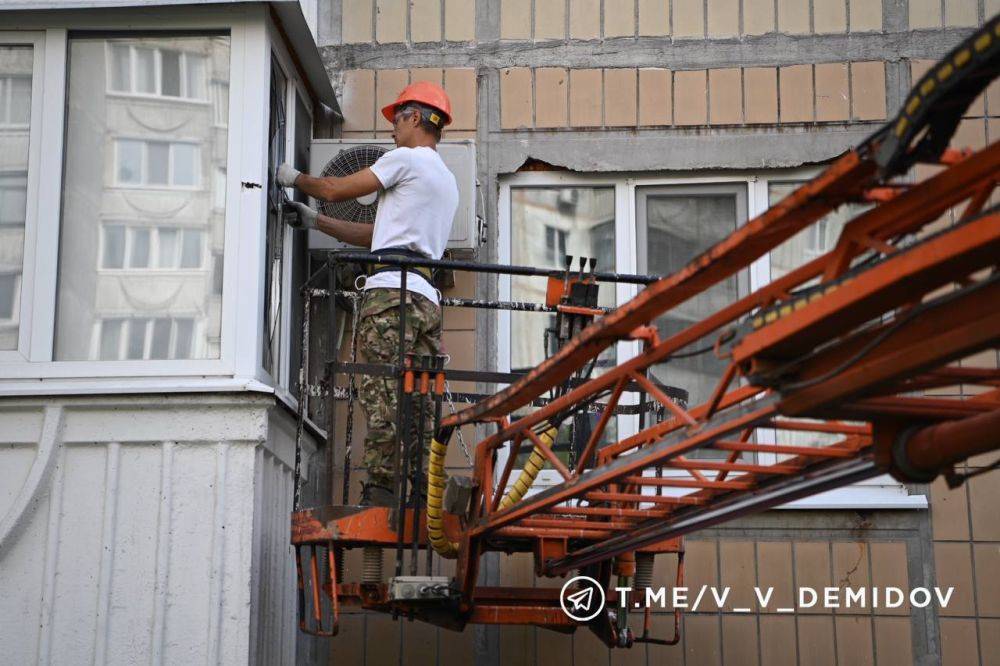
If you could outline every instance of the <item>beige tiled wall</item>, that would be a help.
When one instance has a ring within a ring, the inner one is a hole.
[[[671,36],[676,39],[735,38],[777,32],[798,35],[882,31],[882,9],[879,0],[776,0],[705,0],[569,0],[568,5],[560,0],[498,0],[500,4],[500,37],[505,40],[584,40],[663,36]],[[946,10],[951,25],[965,25],[969,9],[962,6],[963,0],[947,0],[955,6]],[[909,0],[913,3],[938,0]],[[939,10],[937,27],[941,27]]]
[[[341,40],[345,45],[374,42],[381,44],[442,42],[467,42],[475,40],[475,2],[470,0],[342,0]]]
[[[412,68],[389,70],[348,70],[343,73],[341,97],[341,105],[344,116],[343,133],[344,137],[387,137],[391,131],[391,126],[380,113],[381,108],[395,99],[401,89],[411,82],[427,80],[443,85],[452,102],[453,122],[445,131],[444,138],[467,138],[476,128],[477,94],[476,73],[473,68]]]
[[[872,121],[887,118],[885,68],[883,61],[766,67],[671,71],[657,68],[569,69],[555,68],[507,68],[500,72],[500,129],[546,129],[566,127],[683,126]]]

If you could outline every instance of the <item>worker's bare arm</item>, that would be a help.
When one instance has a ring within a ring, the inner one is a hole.
[[[319,200],[326,201],[342,201],[366,195],[375,192],[381,187],[381,183],[372,171],[367,168],[356,173],[343,177],[316,177],[303,173],[299,175],[295,181],[295,187]]]
[[[316,219],[316,228],[325,233],[343,242],[367,249],[371,247],[374,225],[365,223],[356,223],[338,219],[319,214]]]

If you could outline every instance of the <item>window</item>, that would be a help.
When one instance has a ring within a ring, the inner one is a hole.
[[[192,318],[155,317],[157,318],[108,318],[99,320],[92,348],[94,360],[159,360],[195,358],[194,350],[196,321]]]
[[[276,380],[280,375],[280,362],[282,318],[282,278],[284,271],[284,251],[285,228],[282,217],[284,190],[274,179],[274,174],[278,166],[285,161],[287,142],[287,117],[286,112],[287,80],[278,62],[272,58],[269,97],[267,217],[267,232],[265,248],[265,279],[262,366]]]
[[[857,204],[848,204],[830,213],[813,225],[802,231],[771,252],[770,259],[770,278],[776,279],[807,262],[831,250],[836,242],[845,223],[870,207]],[[805,181],[770,181],[768,185],[768,204],[773,205],[790,194]]]
[[[54,357],[57,361],[219,359],[222,306],[208,261],[211,252],[217,253],[220,272],[224,248],[225,196],[215,190],[225,187],[224,178],[201,178],[225,166],[229,134],[215,126],[213,108],[208,104],[184,110],[186,121],[178,126],[176,105],[167,97],[207,98],[206,80],[228,80],[229,38],[208,36],[171,36],[169,48],[163,48],[164,38],[106,39],[80,35],[69,39],[65,146],[56,302]],[[150,127],[158,128],[155,138],[148,136]],[[79,333],[94,330],[92,337]],[[99,78],[109,76],[107,86]]]
[[[563,269],[565,254],[574,255],[574,272],[578,267],[579,257],[596,258],[598,270],[615,271],[615,187],[523,187],[511,189],[510,261],[514,264]],[[556,351],[558,341],[554,317],[532,312],[511,312],[510,317],[510,369],[515,372],[526,372]],[[597,416],[586,414],[562,425],[554,447],[562,459],[572,461],[574,454],[584,446]],[[544,302],[548,278],[513,276],[510,282],[510,298],[516,301]],[[616,296],[613,285],[601,284],[599,291],[599,305],[615,306]],[[594,370],[595,376],[614,363],[617,357],[615,347],[602,353]],[[612,420],[605,432],[604,439],[613,438],[617,432],[616,421]],[[537,232],[541,227],[545,229],[544,235]]]
[[[204,263],[204,232],[199,229],[167,227],[128,226],[121,224],[107,223],[102,229],[101,269],[154,269],[158,270],[201,269]]]
[[[15,273],[8,273],[6,274],[0,274],[0,326],[4,323],[14,321],[16,313],[17,297],[19,290],[19,285],[20,275]]]
[[[738,184],[677,185],[641,187],[636,189],[637,256],[639,273],[668,275],[680,269],[697,256],[733,232],[747,220],[747,185]],[[724,371],[726,364],[712,353],[671,360],[669,364],[651,369],[651,375],[663,383],[678,386],[688,391],[689,405],[694,406],[707,400]],[[656,323],[661,339],[665,339],[716,312],[748,292],[749,284],[745,277],[741,290],[740,278],[733,277],[705,291],[658,318]]]
[[[549,265],[561,265],[566,254],[566,245],[567,231],[550,226],[545,226],[545,237],[546,259]]]
[[[27,178],[31,113],[31,91],[34,50],[32,46],[0,46],[0,351],[18,350],[21,277],[24,261],[25,228],[27,208]]]
[[[148,39],[135,42],[114,41],[109,43],[108,54],[108,89],[115,93],[168,97],[192,100],[205,100],[206,58],[203,54],[155,47],[150,44],[163,40]],[[203,44],[191,44],[196,48]],[[228,99],[228,83],[226,93]]]
[[[229,83],[224,81],[212,81],[212,96],[213,114],[214,122],[217,126],[224,127],[228,125],[229,113]]]
[[[200,150],[198,146],[188,143],[126,139],[117,139],[116,144],[116,185],[124,186],[195,187],[198,183],[198,170],[200,158]]]
[[[519,173],[500,184],[500,262],[562,268],[562,253],[587,256],[592,251],[598,258],[598,269],[627,273],[670,274],[758,214],[814,173],[802,171],[777,174],[725,175],[712,181],[703,177],[606,177],[556,173]],[[833,247],[845,222],[863,210],[859,205],[829,214],[823,222],[786,242],[745,270],[661,316],[656,322],[661,337],[678,331]],[[498,315],[500,369],[527,370],[545,359],[544,329],[553,327],[549,317],[536,313],[503,312]],[[887,477],[881,477],[786,505],[791,508],[926,508],[924,496],[908,494],[907,488]],[[664,366],[650,368],[652,380],[688,391],[691,406],[705,401],[725,368],[711,353],[687,358],[676,358]],[[543,301],[544,281],[534,284],[531,279],[514,277],[500,280],[500,299]],[[790,433],[761,428],[754,434],[759,443],[818,443],[814,435],[809,442],[787,439]],[[637,431],[639,418],[622,414],[610,422],[615,437],[625,437]],[[621,303],[635,295],[639,289],[621,284],[607,296],[602,292],[601,305]],[[599,208],[604,222],[587,221],[588,200],[603,198],[608,202]],[[639,345],[619,341],[616,350],[618,363],[638,352]],[[564,457],[570,437],[564,424],[555,448]],[[781,460],[783,456],[767,453],[747,455],[765,465]],[[542,472],[540,484],[558,483],[560,478],[553,472]],[[634,404],[638,395],[625,393],[622,404]],[[602,357],[595,372],[616,357]],[[715,457],[712,453],[695,452],[695,456]],[[565,231],[564,241],[557,231]]]
[[[0,127],[17,127],[28,128],[30,117],[31,75],[9,74],[0,75]],[[27,66],[30,73],[31,61],[31,49],[18,48],[19,51],[27,51]],[[3,47],[4,52],[11,47]]]

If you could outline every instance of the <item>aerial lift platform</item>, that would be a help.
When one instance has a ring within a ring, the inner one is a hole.
[[[335,635],[341,606],[351,605],[461,630],[469,623],[534,625],[568,633],[585,624],[610,646],[676,642],[678,637],[652,637],[643,596],[619,605],[614,586],[650,587],[655,555],[678,556],[677,582],[683,577],[683,534],[886,473],[904,482],[927,483],[942,473],[952,486],[965,480],[952,467],[969,456],[1000,449],[1000,370],[958,362],[1000,343],[1000,208],[991,203],[1000,173],[1000,141],[974,152],[947,147],[964,111],[1000,72],[1000,17],[994,17],[917,81],[897,117],[809,182],[671,275],[658,279],[575,270],[555,271],[358,254],[331,256],[327,268],[307,285],[307,298],[325,298],[336,308],[336,261],[348,261],[549,276],[546,304],[455,301],[448,305],[538,310],[556,315],[553,351],[543,363],[521,376],[445,369],[441,360],[400,355],[391,367],[327,361],[327,400],[336,400],[332,373],[371,373],[396,379],[401,406],[396,432],[410,432],[409,405],[431,399],[438,417],[425,480],[420,441],[399,437],[396,507],[351,506],[344,491],[339,504],[296,511],[291,518],[300,589],[300,627],[307,632]],[[848,202],[871,205],[844,226],[834,249],[678,332],[661,339],[654,319],[738,272]],[[481,559],[487,552],[532,552],[539,577],[582,573],[598,581],[609,601],[604,611],[581,623],[560,608],[559,588],[488,587],[478,584]],[[649,368],[695,354],[713,354],[727,365],[709,400],[688,406],[684,393],[651,380]],[[474,446],[471,479],[445,479],[444,455],[456,430],[472,423],[488,434]],[[358,582],[342,580],[344,551],[354,547],[381,556],[381,549],[396,550],[396,575],[386,582],[372,569]],[[443,417],[441,407],[447,379],[508,384],[495,394],[465,397],[472,405]],[[647,285],[635,298],[609,312],[595,306],[597,282],[631,281]],[[559,427],[585,413],[598,415],[589,433],[576,437],[568,460],[553,449]],[[641,340],[641,354],[594,374],[599,354],[622,340]],[[640,413],[639,431],[619,439],[606,427],[614,414]],[[976,386],[975,397],[927,397],[926,390],[955,385]],[[431,576],[434,555],[455,560],[455,577]],[[773,444],[775,432],[815,438],[809,445]],[[553,469],[560,482],[532,489],[542,467]],[[638,407],[622,400],[628,392],[639,393]],[[630,626],[628,608],[645,617]],[[940,222],[956,210],[953,225]]]

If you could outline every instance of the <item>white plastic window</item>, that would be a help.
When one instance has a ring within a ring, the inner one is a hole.
[[[175,49],[163,49],[160,37],[115,38],[82,36],[69,38],[67,110],[55,341],[55,358],[62,361],[220,359],[218,338],[207,339],[207,331],[218,330],[222,315],[221,301],[213,295],[213,269],[207,260],[210,251],[220,256],[224,249],[224,194],[225,180],[201,177],[226,167],[227,132],[217,129],[214,109],[208,105],[184,108],[181,124],[171,97],[206,97],[204,81],[208,66],[215,80],[229,76],[229,39],[209,36],[179,36],[170,40]],[[153,95],[147,99],[110,94],[106,91]],[[108,57],[108,68],[96,66]]]
[[[766,211],[772,201],[816,173],[804,172],[660,178],[610,178],[548,173],[528,173],[515,175],[502,184],[500,198],[500,238],[499,257],[501,262],[526,263],[517,257],[546,257],[552,251],[552,237],[519,221],[519,189],[544,187],[564,192],[576,187],[604,185],[614,191],[615,206],[614,235],[611,241],[617,272],[669,272],[682,266],[686,261],[671,261],[670,248],[661,245],[692,241],[687,261],[726,234],[721,226],[731,230]],[[749,292],[829,249],[836,239],[843,224],[861,210],[853,209],[836,212],[815,228],[807,230],[754,263],[748,271],[714,291],[705,292],[700,312],[687,313],[696,319]],[[922,508],[927,506],[924,495],[909,495],[906,487],[885,476],[864,483],[849,486],[785,505],[786,508]],[[536,332],[515,321],[512,313],[499,313],[499,357],[501,370],[518,366],[518,348],[535,344]],[[617,435],[624,438],[638,430],[637,416],[618,416]],[[695,394],[704,393],[704,385],[718,374],[711,368],[691,368],[693,378],[704,375],[704,381],[695,381]],[[639,352],[637,344],[621,341],[616,348],[619,363]],[[636,286],[620,285],[617,289],[617,303],[623,303],[640,291]],[[552,471],[541,473],[536,488],[562,480]],[[762,444],[776,443],[777,433],[762,428],[757,433]],[[509,280],[500,279],[501,299],[515,295]],[[692,222],[687,226],[672,223],[684,209]],[[774,454],[758,454],[759,462],[769,465],[779,459]],[[516,249],[524,244],[538,248],[533,253]],[[676,385],[678,372],[665,379]],[[657,238],[650,237],[650,228],[659,229]],[[503,464],[507,452],[501,451],[499,459]],[[635,400],[634,396],[622,399],[624,404]],[[698,240],[698,234],[713,236]],[[530,265],[548,265],[542,260]],[[658,195],[665,201],[655,201]]]
[[[0,350],[11,351],[18,349],[20,333],[20,299],[24,258],[25,226],[27,211],[27,192],[31,121],[32,85],[35,49],[29,44],[4,45],[0,41]]]

